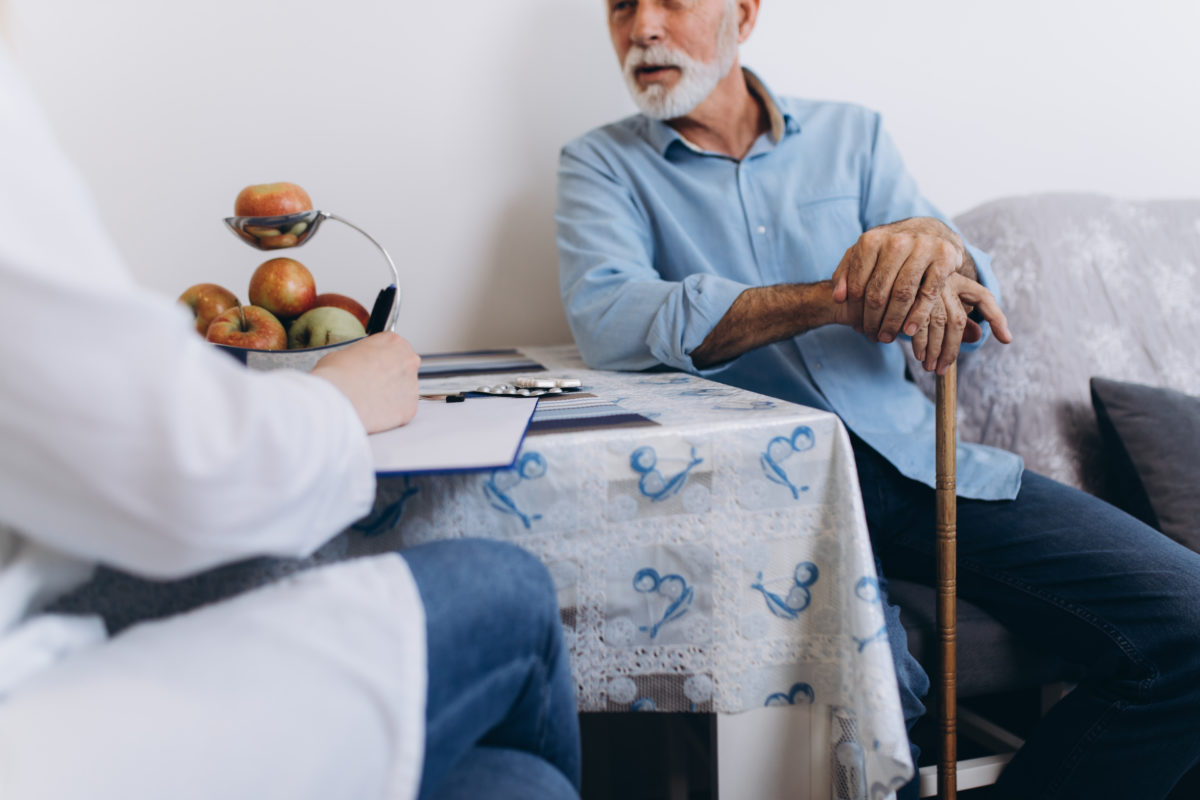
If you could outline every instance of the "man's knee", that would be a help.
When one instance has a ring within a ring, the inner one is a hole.
[[[1191,576],[1194,588],[1190,594],[1192,600],[1178,594],[1158,609],[1155,629],[1161,631],[1151,647],[1147,649],[1148,670],[1156,690],[1169,694],[1190,697],[1193,704],[1200,708],[1200,609],[1193,598],[1200,597],[1200,576]]]
[[[515,613],[525,608],[527,618],[538,613],[545,613],[557,621],[558,616],[557,592],[550,573],[542,562],[526,550],[516,545],[492,540],[469,540],[477,549],[480,562],[489,565],[489,572],[503,595],[499,600],[512,606]]]

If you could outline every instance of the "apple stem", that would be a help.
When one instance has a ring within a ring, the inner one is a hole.
[[[238,307],[241,324],[241,329],[244,333],[244,331],[248,330],[246,320],[244,314],[244,310],[243,306],[239,303]]]

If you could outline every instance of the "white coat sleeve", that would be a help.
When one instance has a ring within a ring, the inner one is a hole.
[[[0,43],[0,491],[0,521],[54,549],[149,576],[172,577],[255,555],[303,556],[367,512],[374,497],[374,473],[366,435],[349,401],[325,380],[295,372],[253,373],[198,338],[187,314],[174,300],[137,288],[112,245],[79,178],[56,146],[39,110]]]

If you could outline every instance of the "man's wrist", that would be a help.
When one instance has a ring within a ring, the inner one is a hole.
[[[853,314],[856,308],[861,318],[861,304],[856,304],[849,301],[839,303],[833,300],[833,291],[834,285],[832,279],[803,285],[808,297],[808,306],[811,310],[812,328],[830,325],[840,325],[853,326]]]

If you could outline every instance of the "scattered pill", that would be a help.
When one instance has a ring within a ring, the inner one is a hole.
[[[515,378],[513,383],[482,386],[467,391],[484,394],[525,397],[537,397],[548,394],[559,394],[579,388],[583,384],[577,379],[547,379]]]
[[[514,385],[519,388],[532,389],[545,389],[554,388],[556,384],[555,380],[549,379],[539,379],[522,377],[514,379]]]

